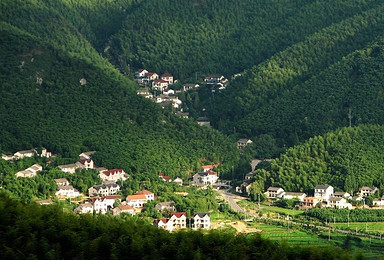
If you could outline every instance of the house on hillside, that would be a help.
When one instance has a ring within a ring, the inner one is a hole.
[[[30,149],[32,150],[25,150],[19,151],[14,154],[14,158],[17,159],[21,159],[27,157],[33,157],[36,151],[35,149]]]
[[[161,179],[166,182],[172,182],[172,180],[170,176],[166,176],[162,174],[164,173],[159,173],[159,175],[158,175],[160,179]]]
[[[135,211],[134,208],[128,205],[119,205],[119,206],[113,209],[112,210],[114,216],[124,214],[124,213],[126,214],[135,215]]]
[[[351,199],[352,199],[352,197],[349,193],[342,191],[340,192],[334,192],[334,195],[332,196],[340,198],[345,198],[346,200]]]
[[[248,180],[243,181],[240,185],[235,188],[236,192],[241,193],[239,194],[244,194],[248,196],[250,195],[252,184],[253,183],[252,180],[248,179]]]
[[[92,214],[94,209],[93,204],[89,202],[87,202],[80,204],[75,210],[74,209],[75,213],[82,214]]]
[[[300,202],[300,206],[304,208],[312,208],[316,207],[318,203],[321,203],[322,199],[317,198],[313,197],[304,197],[302,201]]]
[[[147,203],[147,199],[145,195],[143,194],[134,195],[136,194],[132,195],[128,195],[126,199],[126,204],[134,208],[141,208]]]
[[[246,180],[252,180],[255,175],[255,172],[250,172],[246,174],[244,178]]]
[[[93,205],[93,210],[98,214],[105,214],[112,210],[114,207],[115,202],[117,201],[121,202],[121,196],[117,195],[112,195],[110,196],[98,197],[90,198],[90,200]]]
[[[199,117],[198,119],[197,117],[197,122],[200,126],[204,126],[211,127],[209,118],[205,117]]]
[[[37,164],[35,164],[25,170],[17,172],[16,174],[16,178],[20,177],[24,177],[29,178],[37,176],[37,172],[42,170],[43,169],[41,165]]]
[[[82,166],[81,168],[86,169],[93,169],[94,167],[94,163],[92,159],[80,158],[79,161]]]
[[[199,213],[195,213],[193,214],[193,218],[187,220],[187,226],[195,230],[202,229],[209,229],[211,228],[210,217],[210,213],[205,212],[201,212]]]
[[[327,185],[317,185],[314,189],[314,197],[319,199],[320,200],[327,202],[332,195],[333,197],[334,191],[334,190],[332,186],[325,184]]]
[[[99,177],[105,182],[116,182],[120,180],[124,181],[128,179],[129,175],[125,173],[123,169],[110,169],[112,170],[108,170],[99,172]]]
[[[120,186],[117,183],[113,182],[107,182],[100,185],[94,185],[94,186],[89,188],[88,191],[88,193],[90,197],[99,196],[106,196],[113,195],[117,194],[120,190]]]
[[[157,73],[151,72],[147,72],[144,77],[144,78],[147,82],[152,81],[158,79],[159,79],[159,75]]]
[[[343,208],[352,209],[352,206],[349,202],[348,204],[345,198],[337,197],[330,197],[328,200],[328,205],[326,206],[333,208],[341,209]]]
[[[170,84],[173,84],[174,82],[174,78],[172,74],[168,73],[165,73],[161,75],[160,78],[165,81],[166,81]]]
[[[136,192],[135,195],[144,195],[148,201],[154,200],[154,193],[148,190],[141,190],[143,191]]]
[[[70,185],[70,182],[65,178],[60,178],[58,179],[54,179],[54,183],[55,182],[57,186],[66,186]]]
[[[90,157],[95,153],[97,152],[95,151],[86,151],[88,152],[84,152],[79,155],[80,160],[81,159],[83,158],[88,160],[92,158]]]
[[[149,72],[145,69],[139,69],[139,70],[135,72],[135,76],[138,80],[138,78],[142,78],[146,76],[145,75]]]
[[[55,195],[60,198],[75,198],[80,196],[81,195],[77,189],[75,189],[72,185],[69,185],[65,186],[58,186]]]
[[[136,94],[139,95],[144,96],[146,98],[151,99],[153,98],[153,94],[147,89],[140,89],[136,91]]]
[[[182,87],[182,91],[185,92],[191,90],[196,89],[200,87],[199,84],[183,84]]]
[[[160,212],[164,211],[165,210],[172,212],[176,211],[175,204],[175,202],[173,201],[169,201],[165,202],[161,202],[155,205],[155,209]]]
[[[160,91],[162,92],[168,88],[168,83],[169,85],[168,81],[167,81],[160,79],[155,79],[152,83],[152,89],[155,90]]]
[[[161,219],[156,219],[153,221],[153,225],[156,227],[161,228],[170,232],[174,231],[173,222],[171,222],[169,218],[159,218]]]
[[[187,216],[186,212],[172,212],[170,218],[170,220],[173,224],[174,229],[182,229],[186,228]]]
[[[269,187],[265,193],[264,193],[267,197],[271,199],[276,198],[282,198],[284,196],[285,192],[282,188],[278,187]]]
[[[359,189],[360,195],[360,196],[364,198],[364,197],[368,197],[374,194],[378,191],[377,187],[375,187],[373,186],[372,188],[367,186],[364,186]]]
[[[76,169],[80,169],[84,167],[83,166],[80,162],[77,162],[73,164],[59,165],[58,168],[62,171],[67,173],[71,173],[74,174],[76,171]]]
[[[380,207],[384,206],[384,196],[380,197],[382,198],[377,198],[373,199],[373,206],[377,206]]]
[[[193,177],[192,184],[198,186],[202,186],[211,185],[217,182],[219,178],[218,177],[217,173],[211,170],[208,171],[196,173]]]
[[[300,201],[300,202],[304,200],[304,199],[307,195],[305,193],[299,192],[285,192],[284,196],[283,194],[283,199],[289,200],[290,199],[296,199]]]
[[[183,180],[181,178],[177,177],[172,181],[181,186],[183,185]]]
[[[249,139],[239,139],[237,142],[237,147],[239,150],[243,150],[246,146],[253,143],[253,141]]]

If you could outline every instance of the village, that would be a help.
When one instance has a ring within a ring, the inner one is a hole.
[[[92,156],[97,151],[88,151],[80,154],[78,161],[72,164],[58,165],[57,167],[62,173],[77,174],[82,169],[97,171],[101,184],[96,184],[89,188],[87,194],[82,194],[65,178],[53,179],[57,186],[55,196],[59,200],[68,200],[77,204],[74,212],[78,214],[109,214],[115,216],[123,214],[134,215],[140,215],[148,203],[160,198],[155,193],[147,189],[140,190],[123,198],[120,192],[122,183],[129,181],[130,175],[122,169],[107,169],[103,167],[97,167],[94,163]],[[378,188],[365,186],[360,188],[354,197],[347,192],[335,191],[331,185],[319,184],[314,188],[313,195],[309,197],[306,193],[285,191],[282,187],[270,187],[263,193],[270,203],[283,200],[294,200],[298,202],[295,207],[302,209],[307,209],[317,207],[341,209],[352,209],[356,207],[351,205],[352,201],[361,201],[365,202],[366,198],[378,193]],[[247,173],[240,185],[230,187],[231,181],[220,180],[218,173],[214,170],[219,165],[203,165],[201,171],[196,173],[187,181],[179,177],[173,178],[162,173],[158,173],[158,180],[165,183],[173,183],[179,186],[193,186],[203,190],[210,188],[217,190],[223,189],[227,192],[245,197],[249,197],[255,173],[254,171]],[[188,214],[184,211],[176,211],[176,203],[172,201],[160,201],[153,208],[164,217],[153,219],[153,225],[171,232],[176,230],[188,228],[193,229],[208,229],[212,228],[210,212],[192,212]],[[2,159],[9,161],[22,159],[35,156],[49,158],[56,157],[45,148],[35,149],[19,151],[12,155],[2,155]],[[15,178],[34,178],[44,169],[41,165],[35,164],[15,174]],[[384,206],[384,197],[373,199],[372,206],[380,208]],[[242,149],[252,141],[248,139],[239,139],[237,148]],[[50,199],[35,201],[43,206],[53,203],[52,197]],[[188,196],[187,192],[178,192],[184,196]]]

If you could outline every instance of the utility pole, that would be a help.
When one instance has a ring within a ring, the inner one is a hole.
[[[260,212],[260,192],[258,195],[258,206]]]
[[[330,242],[330,226],[329,229],[329,234],[328,239]]]
[[[349,226],[349,210],[348,212],[348,228]]]

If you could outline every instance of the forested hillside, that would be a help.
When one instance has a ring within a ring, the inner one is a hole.
[[[345,128],[339,130],[322,136],[317,136],[310,139],[302,145],[296,146],[287,150],[288,151],[277,159],[272,161],[270,171],[260,170],[258,173],[258,179],[265,181],[265,186],[280,186],[289,191],[303,191],[312,193],[315,186],[319,184],[329,184],[335,187],[335,190],[344,191],[351,193],[356,192],[361,186],[375,186],[382,190],[384,189],[384,156],[383,152],[384,146],[384,127],[375,125],[366,125],[357,127]]]
[[[250,137],[256,137],[262,134],[267,134],[277,139],[281,147],[285,145],[289,146],[303,141],[314,135],[325,133],[338,127],[348,126],[350,116],[352,125],[371,123],[383,123],[383,108],[382,95],[384,88],[382,83],[384,71],[383,62],[384,57],[382,32],[384,28],[384,5],[379,5],[374,8],[368,10],[318,31],[301,42],[291,46],[249,70],[243,76],[231,84],[222,96],[216,95],[211,116],[216,120],[216,127],[228,133],[235,127],[238,134]]]
[[[378,6],[381,2],[377,0],[362,1],[358,0],[315,1],[267,0],[224,0],[220,1],[210,0],[205,1],[193,0],[182,1],[174,0],[165,1],[144,1],[128,14],[119,32],[114,35],[111,39],[109,54],[115,63],[124,67],[127,63],[137,68],[144,67],[157,71],[169,71],[182,79],[199,77],[212,73],[224,74],[228,77],[263,61],[293,44],[302,41],[307,37],[320,30],[357,14]]]
[[[157,174],[163,172],[172,175],[198,170],[201,164],[209,162],[224,162],[222,170],[229,169],[233,164],[238,156],[234,145],[225,137],[216,131],[199,127],[194,122],[175,118],[150,101],[136,95],[134,83],[124,77],[107,61],[100,56],[88,38],[101,32],[93,32],[88,22],[81,26],[80,22],[83,12],[73,13],[74,20],[69,19],[71,13],[60,6],[71,6],[70,10],[76,10],[76,5],[70,5],[70,1],[53,1],[49,3],[41,1],[17,3],[13,1],[6,1],[1,3],[0,64],[1,99],[0,108],[0,150],[7,153],[39,146],[44,146],[56,153],[67,157],[76,158],[80,152],[91,149],[97,151],[97,163],[106,167],[120,167],[131,173]],[[79,2],[89,4],[88,8],[93,7],[88,0]],[[84,34],[80,29],[86,30]]]

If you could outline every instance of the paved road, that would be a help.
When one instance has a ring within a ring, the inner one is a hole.
[[[291,225],[301,225],[313,228],[316,228],[327,231],[331,228],[332,232],[336,232],[346,234],[357,236],[361,236],[374,238],[382,240],[381,236],[365,234],[366,233],[360,233],[347,230],[335,229],[331,227],[327,226],[320,226],[312,224],[304,224],[299,222],[291,221],[288,223]],[[236,195],[231,193],[227,190],[219,190],[219,192],[227,201],[229,205],[233,210],[250,215],[252,217],[260,219],[260,218],[257,214],[253,214],[248,212],[244,209],[242,208],[236,203],[235,198],[239,196]],[[270,218],[261,217],[264,219],[272,220],[273,221],[284,222],[285,220]]]

